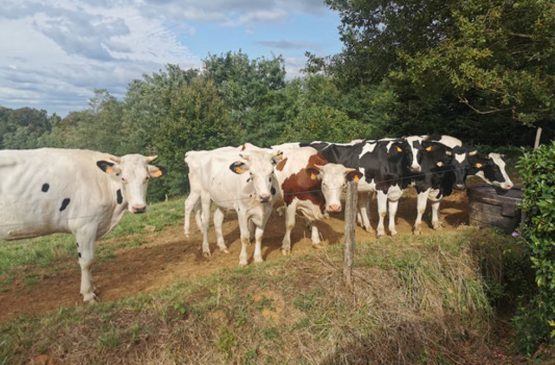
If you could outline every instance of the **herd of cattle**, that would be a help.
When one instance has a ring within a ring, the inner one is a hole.
[[[374,140],[356,140],[345,144],[323,142],[301,143],[288,143],[261,149],[249,143],[236,147],[225,147],[207,151],[189,151],[184,155],[189,171],[190,193],[185,202],[184,232],[188,238],[190,231],[190,216],[194,215],[203,237],[202,250],[204,255],[210,255],[208,234],[211,206],[216,206],[213,218],[219,249],[227,253],[222,231],[225,208],[237,211],[241,242],[240,265],[247,265],[247,245],[253,237],[255,241],[254,262],[262,262],[261,244],[265,226],[274,208],[285,207],[285,233],[281,250],[285,255],[291,251],[291,231],[295,224],[296,211],[300,211],[310,224],[313,245],[320,245],[320,235],[314,222],[342,209],[341,196],[347,181],[358,181],[358,223],[370,232],[369,193],[376,193],[378,212],[377,236],[385,235],[384,221],[387,212],[389,233],[396,234],[395,219],[399,200],[407,186],[414,185],[417,192],[417,215],[413,232],[419,235],[422,217],[429,199],[432,206],[432,226],[437,229],[439,206],[442,198],[451,194],[453,188],[464,189],[466,176],[475,175],[498,188],[508,190],[514,186],[506,172],[502,155],[495,153],[484,155],[462,144],[461,140],[448,136],[413,136],[409,137]],[[44,148],[35,150],[0,150],[0,204],[0,239],[12,240],[40,236],[58,232],[71,233],[75,235],[81,271],[81,293],[85,302],[96,301],[90,270],[96,241],[117,225],[126,209],[133,213],[143,213],[146,209],[146,193],[149,179],[162,176],[163,169],[150,164],[156,157],[133,154],[120,157],[94,151]]]

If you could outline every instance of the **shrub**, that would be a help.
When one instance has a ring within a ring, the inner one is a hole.
[[[535,280],[537,287],[537,293],[528,303],[520,308],[515,318],[521,349],[530,355],[541,343],[553,342],[550,325],[555,318],[555,141],[548,145],[544,145],[536,150],[525,153],[519,161],[517,166],[525,186],[523,195],[522,208],[526,213],[527,217],[522,229],[523,237],[529,245],[531,265],[535,273]]]

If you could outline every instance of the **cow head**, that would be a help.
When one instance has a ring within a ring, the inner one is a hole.
[[[404,143],[403,144],[402,148],[406,156],[406,160],[408,168],[412,173],[418,173],[422,171],[421,163],[422,159],[422,145],[423,141],[427,140],[427,137],[415,136],[410,136],[408,137],[404,137],[400,140]]]
[[[317,178],[321,180],[321,190],[326,203],[326,210],[329,212],[341,212],[342,208],[340,197],[348,181],[357,181],[362,177],[362,173],[355,169],[351,168],[347,168],[339,164],[329,163],[324,165],[315,165],[306,169],[313,179]]]
[[[468,157],[469,152],[467,148],[459,146],[457,146],[452,149],[452,158],[451,163],[455,176],[455,188],[461,190],[465,188],[465,181],[468,171],[470,167]]]
[[[272,197],[272,189],[275,183],[274,168],[277,163],[282,159],[283,154],[281,151],[273,152],[254,150],[240,153],[241,160],[233,162],[229,167],[234,173],[239,174],[249,173],[248,182],[253,184],[256,195],[259,201],[263,203],[269,202]]]
[[[503,155],[496,153],[491,153],[487,155],[481,154],[474,151],[468,153],[469,175],[475,175],[480,177],[487,183],[499,188],[506,190],[510,190],[514,186],[505,169],[506,166]]]
[[[148,164],[158,157],[156,156],[145,156],[138,154],[131,154],[120,157],[111,156],[108,160],[100,160],[96,163],[99,168],[115,180],[121,184],[122,194],[128,204],[128,210],[132,213],[144,213],[146,210],[146,195],[149,179],[159,177],[165,174],[164,169]]]

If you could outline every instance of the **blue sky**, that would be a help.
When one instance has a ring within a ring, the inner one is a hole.
[[[304,52],[308,51],[323,56],[338,53],[341,49],[337,28],[339,21],[338,15],[326,8],[322,0],[77,0],[4,0],[0,14],[0,32],[3,36],[0,49],[0,105],[13,108],[27,106],[44,109],[63,115],[72,110],[85,108],[94,88],[105,88],[118,97],[122,97],[130,80],[163,68],[166,63],[179,64],[182,68],[201,67],[201,60],[208,55],[241,50],[253,58],[283,55],[288,78],[301,76],[299,71],[305,64]]]

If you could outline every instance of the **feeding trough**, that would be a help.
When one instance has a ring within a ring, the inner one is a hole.
[[[490,226],[494,226],[502,230],[507,233],[512,233],[521,221],[521,212],[519,205],[522,199],[522,191],[518,188],[514,188],[499,195],[495,188],[490,185],[476,185],[468,188],[467,192],[469,200],[469,225],[484,227]]]

